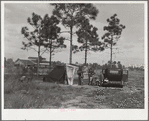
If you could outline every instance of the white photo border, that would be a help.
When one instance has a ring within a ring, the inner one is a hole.
[[[146,120],[148,117],[148,20],[148,6],[147,1],[91,1],[43,1],[2,1],[1,4],[1,53],[1,80],[1,96],[2,104],[1,102],[2,114],[2,120],[51,120],[79,120],[110,120]],[[4,109],[4,31],[5,33],[4,26],[4,4],[7,3],[67,3],[79,3],[83,2],[88,3],[99,3],[110,4],[108,3],[115,4],[127,4],[131,3],[138,4],[144,4],[144,13],[145,17],[144,26],[145,29],[144,34],[144,57],[145,57],[144,61],[145,67],[144,65],[145,71],[145,100],[144,98],[145,104],[145,108],[143,109],[88,109],[78,109],[74,110],[70,109],[64,109],[63,111],[60,109]]]

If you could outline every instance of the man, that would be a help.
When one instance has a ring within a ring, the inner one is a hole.
[[[102,85],[102,84],[104,80],[104,76],[101,70],[99,77],[99,80],[100,84],[98,85]]]
[[[122,66],[119,60],[117,64],[118,66],[118,68],[122,69]]]
[[[108,61],[107,68],[111,68],[111,61]]]
[[[112,68],[116,68],[116,62],[115,60],[112,64]]]
[[[107,62],[106,64],[103,64],[102,69],[106,69],[108,66]]]
[[[93,67],[89,68],[88,74],[89,78],[89,82],[88,85],[91,84],[92,86],[92,76],[95,74],[93,68],[91,68]]]
[[[83,74],[82,67],[80,65],[79,68],[77,72],[79,78],[78,79],[78,85],[81,85],[82,80],[83,76]]]

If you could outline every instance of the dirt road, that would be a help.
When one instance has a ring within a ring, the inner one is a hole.
[[[74,85],[73,87],[76,88],[83,88],[85,91],[82,92],[82,95],[75,97],[75,98],[62,103],[62,107],[59,108],[71,108],[69,109],[75,108],[79,109],[80,108],[110,108],[110,106],[106,105],[100,105],[98,101],[96,99],[97,94],[96,93],[99,89],[103,90],[104,88],[96,86],[91,86],[87,85],[79,86],[78,87]],[[101,99],[102,101],[105,97],[103,95],[102,97],[101,95]],[[102,98],[103,97],[103,99]]]

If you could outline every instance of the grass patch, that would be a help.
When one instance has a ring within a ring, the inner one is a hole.
[[[39,80],[38,82],[34,80],[29,82],[19,82],[19,76],[15,75],[11,76],[5,76],[4,87],[4,108],[7,109],[26,109],[30,108],[34,109],[49,108],[59,108],[63,106],[63,103],[67,108],[67,105],[78,108],[99,108],[103,106],[113,108],[134,108],[132,109],[139,108],[144,108],[144,75],[142,71],[129,71],[129,79],[127,83],[126,81],[126,85],[130,90],[134,87],[141,90],[139,90],[133,93],[124,93],[121,88],[102,88],[98,90],[93,86],[89,87],[77,86],[72,86],[62,85],[51,83],[46,82],[42,83]],[[105,98],[101,100],[96,100],[95,97],[97,95],[101,95],[102,93],[105,97]],[[97,91],[99,91],[99,94],[97,94]]]
[[[145,99],[140,95],[144,92],[140,91],[142,92],[135,93],[131,95],[125,94],[122,95],[118,94],[112,97],[107,99],[109,102],[110,100],[110,104],[112,104],[113,108],[144,108],[144,104],[143,101],[144,103],[143,99]]]
[[[83,88],[79,89],[80,88],[73,88],[72,86],[68,86],[64,87],[64,88],[57,84],[45,83],[41,83],[41,84],[34,81],[34,80],[29,82],[23,81],[25,82],[19,82],[19,79],[15,77],[8,77],[10,78],[6,78],[4,84],[5,82],[4,91],[4,108],[7,109],[17,109],[36,108],[44,108],[42,107],[46,105],[47,107],[49,106],[53,106],[57,108],[61,107],[61,103],[72,98],[73,97],[68,96],[67,94],[71,92],[71,94],[81,95],[80,94],[80,90],[84,89]],[[74,95],[72,96],[76,97]]]
[[[144,91],[142,90],[137,92],[131,93],[124,93],[121,91],[117,89],[115,90],[114,88],[113,90],[109,89],[105,89],[104,92],[105,99],[103,101],[102,99],[102,104],[104,105],[108,105],[112,108],[117,109],[115,108],[120,108],[120,109],[122,108],[127,109],[125,108],[131,109],[129,108],[134,109],[139,108],[143,109],[144,107]]]

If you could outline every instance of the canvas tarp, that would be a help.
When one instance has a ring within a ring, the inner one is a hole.
[[[66,70],[65,66],[56,66],[47,76],[47,81],[52,81],[60,83],[65,83],[66,79],[67,79],[66,76]]]
[[[78,83],[78,76],[77,72],[79,68],[79,66],[78,65],[70,64],[66,64],[66,66],[56,66],[47,76],[48,81],[56,81],[60,83],[71,85],[77,85]],[[88,68],[90,67],[84,66],[83,69],[82,69],[84,73],[83,72],[84,77],[83,80],[84,80],[83,84],[88,84]],[[95,73],[93,77],[91,78],[96,78],[98,79],[100,77],[101,73],[101,69],[98,69],[94,70]]]
[[[72,65],[67,64],[66,66],[66,70],[68,82],[69,85],[77,84],[78,82],[77,83],[78,77],[78,76],[77,72],[79,68],[78,66]]]
[[[65,84],[64,83],[69,85],[78,84],[78,76],[77,71],[79,67],[76,65],[72,65],[68,64],[65,66],[57,66],[46,76],[46,80],[50,82],[50,81],[59,82],[57,83],[61,83]],[[75,80],[75,84],[74,82]]]

